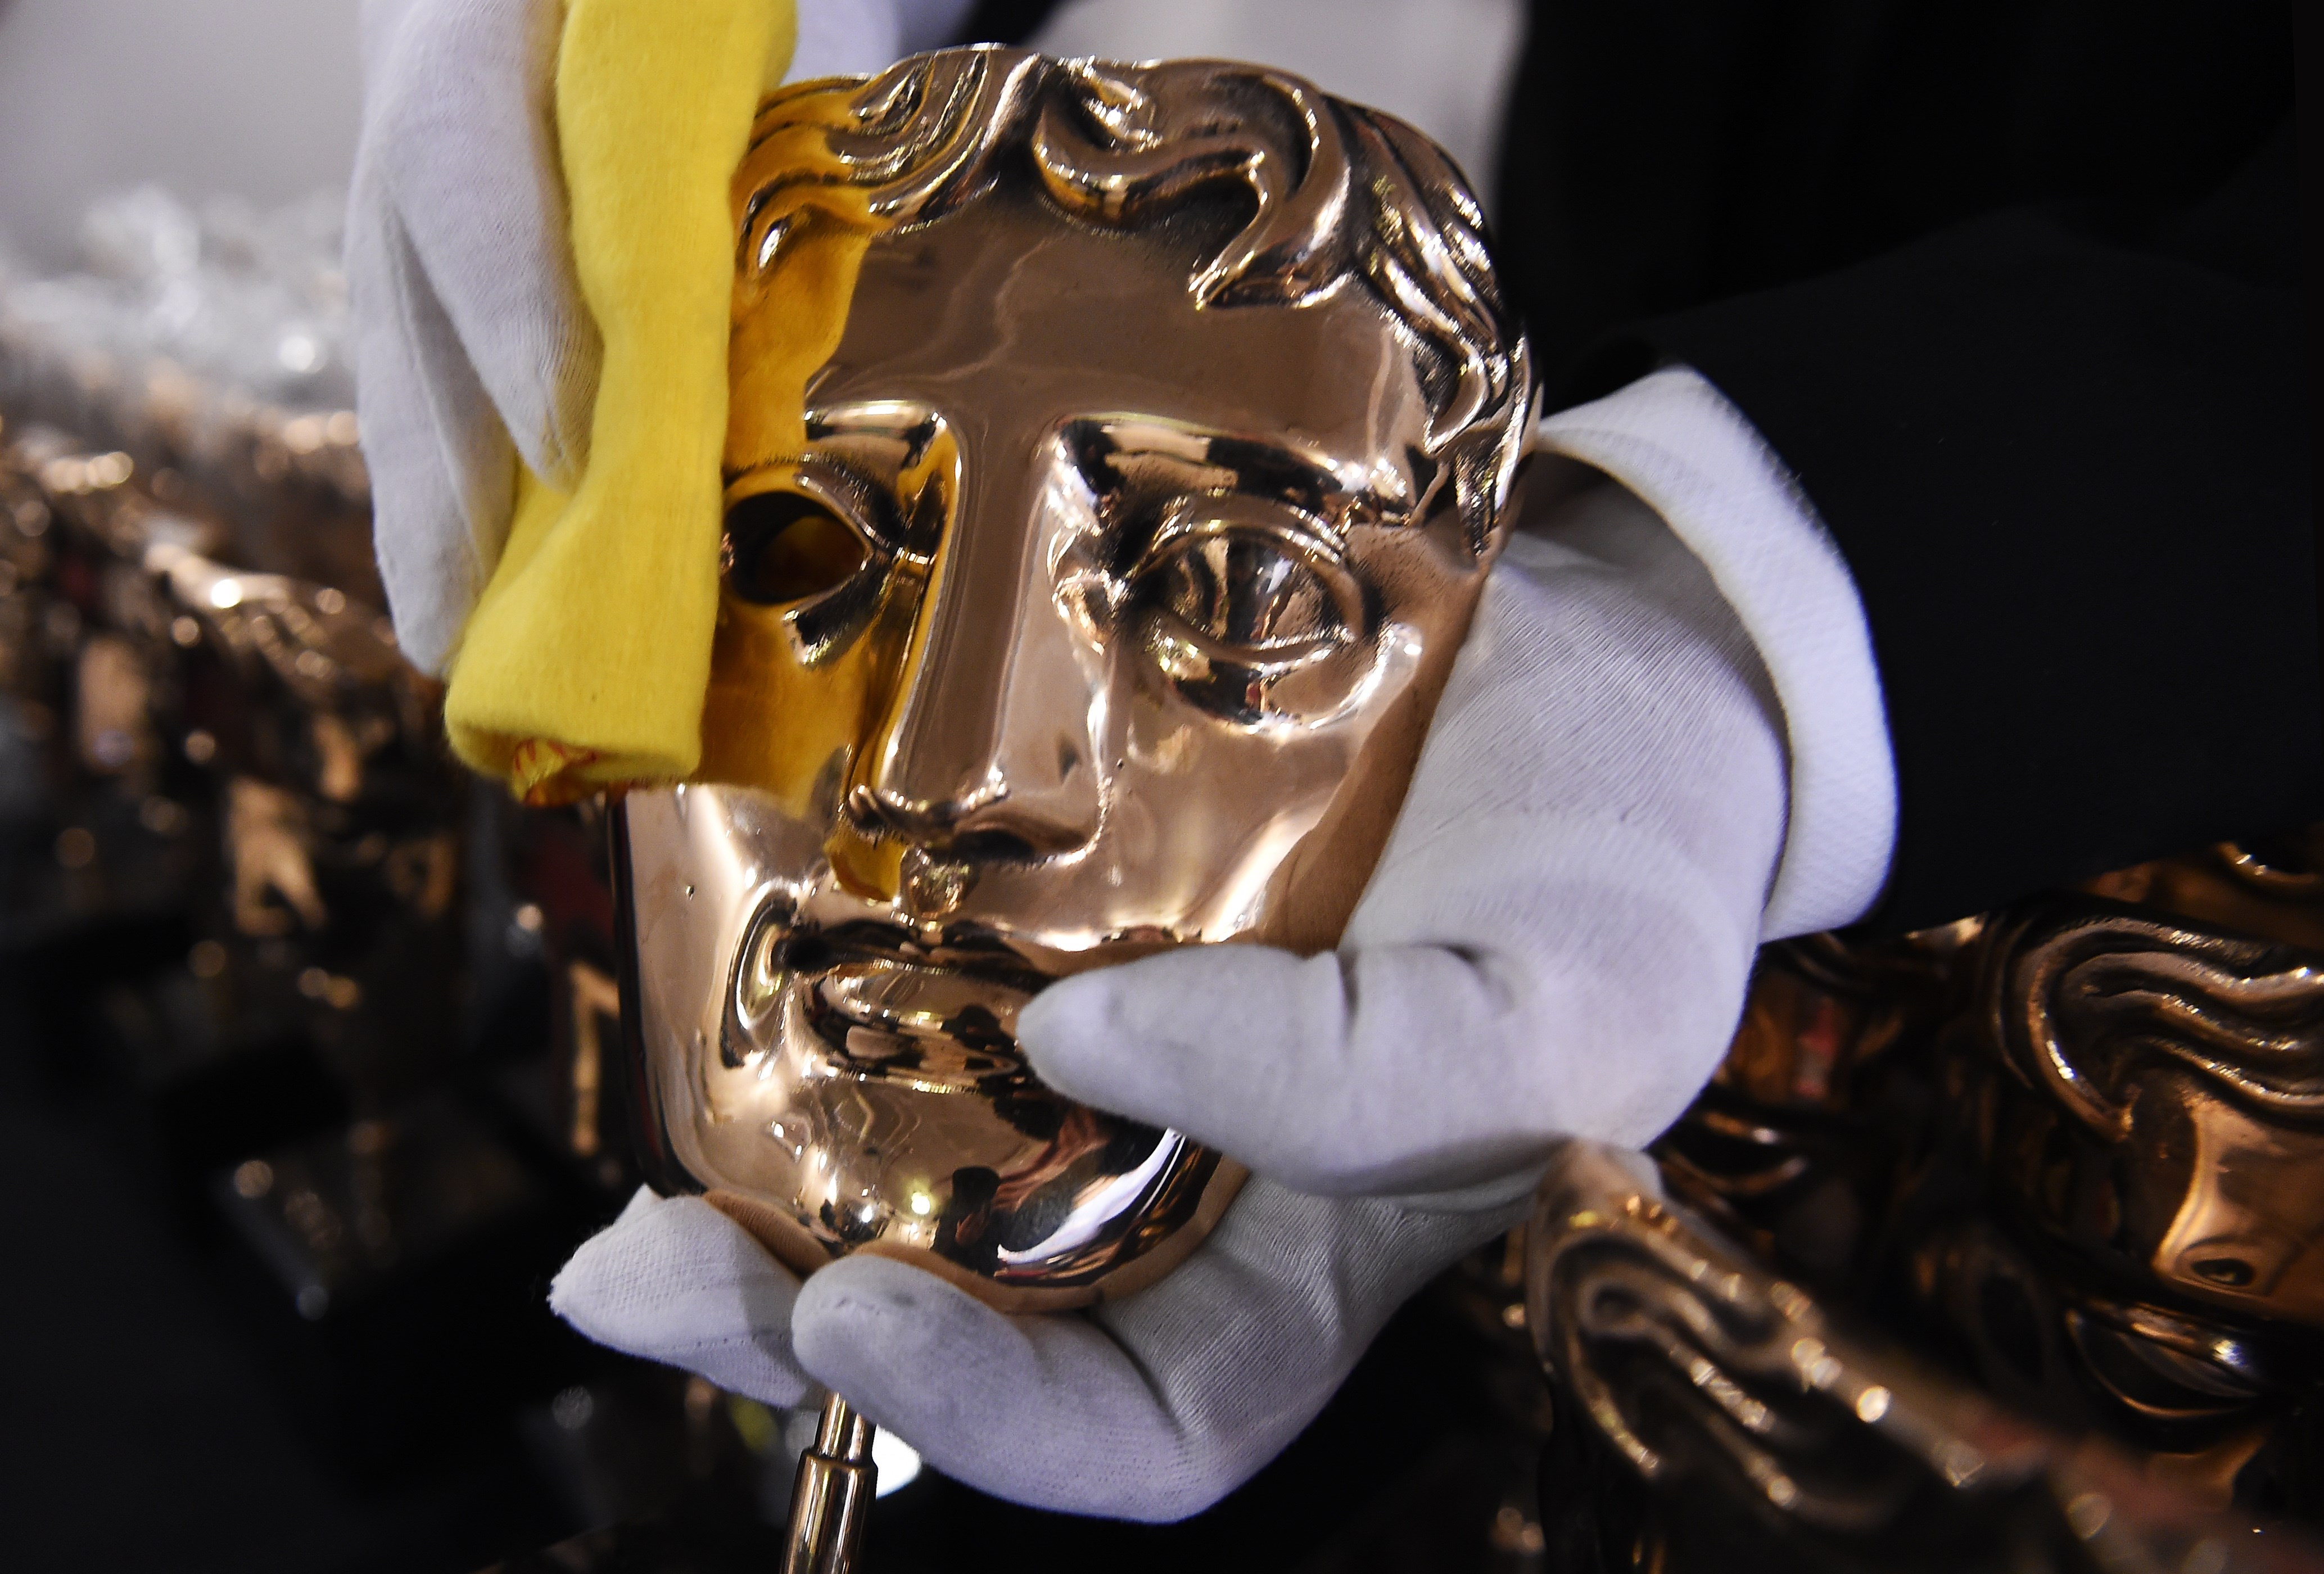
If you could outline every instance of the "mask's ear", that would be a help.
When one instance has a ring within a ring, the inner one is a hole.
[[[1528,450],[1521,451],[1511,469],[1506,492],[1481,541],[1471,549],[1485,565],[1497,558],[1511,529],[1518,528],[1531,493],[1550,480],[1561,456]]]
[[[1460,525],[1461,543],[1469,556],[1481,564],[1489,562],[1516,515],[1521,494],[1520,480],[1533,456],[1532,440],[1539,420],[1542,392],[1531,381],[1529,349],[1520,336],[1509,359],[1520,397],[1512,396],[1488,425],[1481,421],[1459,432],[1445,446],[1443,458],[1449,470],[1451,511],[1439,505],[1430,525],[1438,525],[1449,515]]]

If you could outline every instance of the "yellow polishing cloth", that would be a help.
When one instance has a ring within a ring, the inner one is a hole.
[[[458,755],[536,805],[567,802],[609,784],[680,780],[696,769],[716,611],[733,240],[728,189],[761,97],[787,69],[795,40],[794,0],[568,0],[558,64],[557,117],[580,285],[604,343],[587,470],[569,499],[523,473],[504,553],[465,631],[447,696],[447,723]]]

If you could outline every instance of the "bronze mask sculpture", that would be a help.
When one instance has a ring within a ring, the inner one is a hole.
[[[724,578],[698,783],[627,796],[617,850],[632,1030],[667,1184],[706,1192],[800,1273],[856,1249],[904,1256],[1012,1311],[1081,1305],[1148,1284],[1194,1248],[1240,1183],[1232,1163],[1184,1138],[1073,1104],[1035,1079],[1011,1036],[1018,1010],[1051,979],[1174,945],[1248,939],[1312,951],[1333,944],[1370,873],[1497,548],[1532,403],[1526,349],[1493,282],[1479,207],[1443,154],[1412,128],[1268,69],[1210,61],[1128,67],[983,48],[914,57],[876,79],[808,82],[768,101],[738,176]]]
[[[2222,842],[1912,935],[1808,936],[1763,952],[1743,1026],[1716,1081],[1655,1146],[1665,1197],[1608,1154],[1578,1143],[1552,1163],[1526,1248],[1526,1319],[1559,1408],[1540,1470],[1545,1541],[1601,1551],[1574,1567],[1745,1569],[2283,1569],[2324,1568],[2312,1512],[2323,1446],[2315,1422],[2324,1315],[2317,1253],[2324,1157],[2324,825],[2246,846]]]

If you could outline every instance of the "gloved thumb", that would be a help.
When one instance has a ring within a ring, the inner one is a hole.
[[[1688,903],[1683,869],[1622,887],[1596,874],[1609,862],[1655,867],[1629,830],[1575,824],[1544,829],[1535,839],[1563,852],[1528,861],[1517,887],[1490,871],[1495,837],[1465,853],[1448,838],[1424,851],[1444,888],[1425,936],[1384,937],[1361,908],[1352,929],[1375,931],[1338,952],[1304,958],[1276,949],[1235,944],[1191,947],[1075,976],[1047,989],[1021,1013],[1017,1031],[1040,1076],[1079,1100],[1190,1134],[1293,1190],[1326,1194],[1406,1195],[1468,1188],[1534,1165],[1560,1136],[1642,1148],[1683,1109],[1722,1056],[1732,1033],[1752,948]],[[1419,902],[1388,904],[1410,921]]]
[[[1521,1166],[1538,1138],[1520,1123],[1493,1118],[1510,1104],[1505,1089],[1478,1096],[1477,1040],[1509,1031],[1503,1005],[1480,967],[1439,946],[1387,946],[1353,957],[1330,953],[1309,959],[1255,945],[1194,947],[1069,978],[1048,988],[1019,1017],[1019,1036],[1043,1080],[1079,1100],[1192,1135],[1295,1191],[1328,1194],[1429,1192],[1470,1184]]]

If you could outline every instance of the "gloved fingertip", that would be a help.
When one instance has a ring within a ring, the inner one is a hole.
[[[549,393],[543,430],[536,441],[527,446],[526,458],[539,479],[554,491],[569,495],[578,490],[586,474],[591,445],[600,354],[593,335],[586,345],[568,345],[561,353],[559,385]]]
[[[1304,964],[1289,953],[1251,945],[1201,945],[1079,974],[1047,987],[1018,1017],[1017,1036],[1037,1072],[1049,1085],[1086,1104],[1160,1125],[1180,1128],[1185,1118],[1215,1109],[1220,1077],[1245,1082],[1251,1056],[1274,1054],[1292,1025],[1284,1004],[1296,994],[1289,980]]]
[[[790,1351],[788,1333],[798,1283],[741,1227],[697,1197],[659,1198],[641,1188],[615,1222],[584,1244],[552,1282],[549,1302],[553,1312],[586,1338],[613,1348],[700,1374],[721,1388],[777,1405],[795,1405],[810,1385]]]
[[[676,1199],[665,1199],[642,1183],[611,1224],[583,1243],[552,1279],[549,1297],[551,1311],[571,1321],[568,1306],[587,1310],[605,1299],[607,1286],[656,1270],[657,1259],[665,1255],[670,1223],[666,1212]]]
[[[660,1198],[642,1186],[613,1222],[583,1243],[552,1279],[548,1298],[550,1311],[595,1341],[633,1351],[663,1337],[670,1291],[691,1285],[732,1285],[741,1304],[787,1306],[791,1282],[741,1226],[696,1197]]]
[[[1255,946],[1198,945],[1076,974],[1048,986],[1019,1014],[1017,1036],[1037,1060],[1047,1057],[1060,1070],[1083,1064],[1100,1066],[1127,1052],[1168,1049],[1204,1042],[1208,1019],[1221,1004],[1237,1009],[1285,967],[1297,964],[1287,953]]]
[[[1020,1013],[1016,1026],[1018,1040],[1037,1074],[1052,1089],[1093,1108],[1168,1126],[1176,1117],[1173,1071],[1185,1057],[1185,1045],[1139,999],[1149,986],[1131,964],[1083,974],[1054,983]]]
[[[640,1268],[632,1260],[641,1243],[636,1232],[664,1200],[641,1184],[613,1223],[583,1243],[552,1277],[548,1296],[549,1308],[554,1313],[594,1339],[599,1336],[584,1323],[597,1321],[597,1308],[617,1299],[610,1289]]]
[[[1019,1042],[1047,1076],[1054,1061],[1056,1070],[1064,1071],[1088,1058],[1090,1049],[1119,1043],[1126,1035],[1118,1007],[1129,968],[1113,967],[1076,975],[1051,983],[1019,1012],[1015,1028]]]
[[[898,1425],[934,1401],[941,1403],[945,1385],[927,1381],[927,1374],[968,1367],[989,1371],[1026,1358],[1027,1339],[1010,1318],[932,1274],[890,1258],[859,1255],[834,1264],[807,1279],[792,1311],[791,1337],[798,1360],[810,1376],[844,1395],[883,1424]]]

